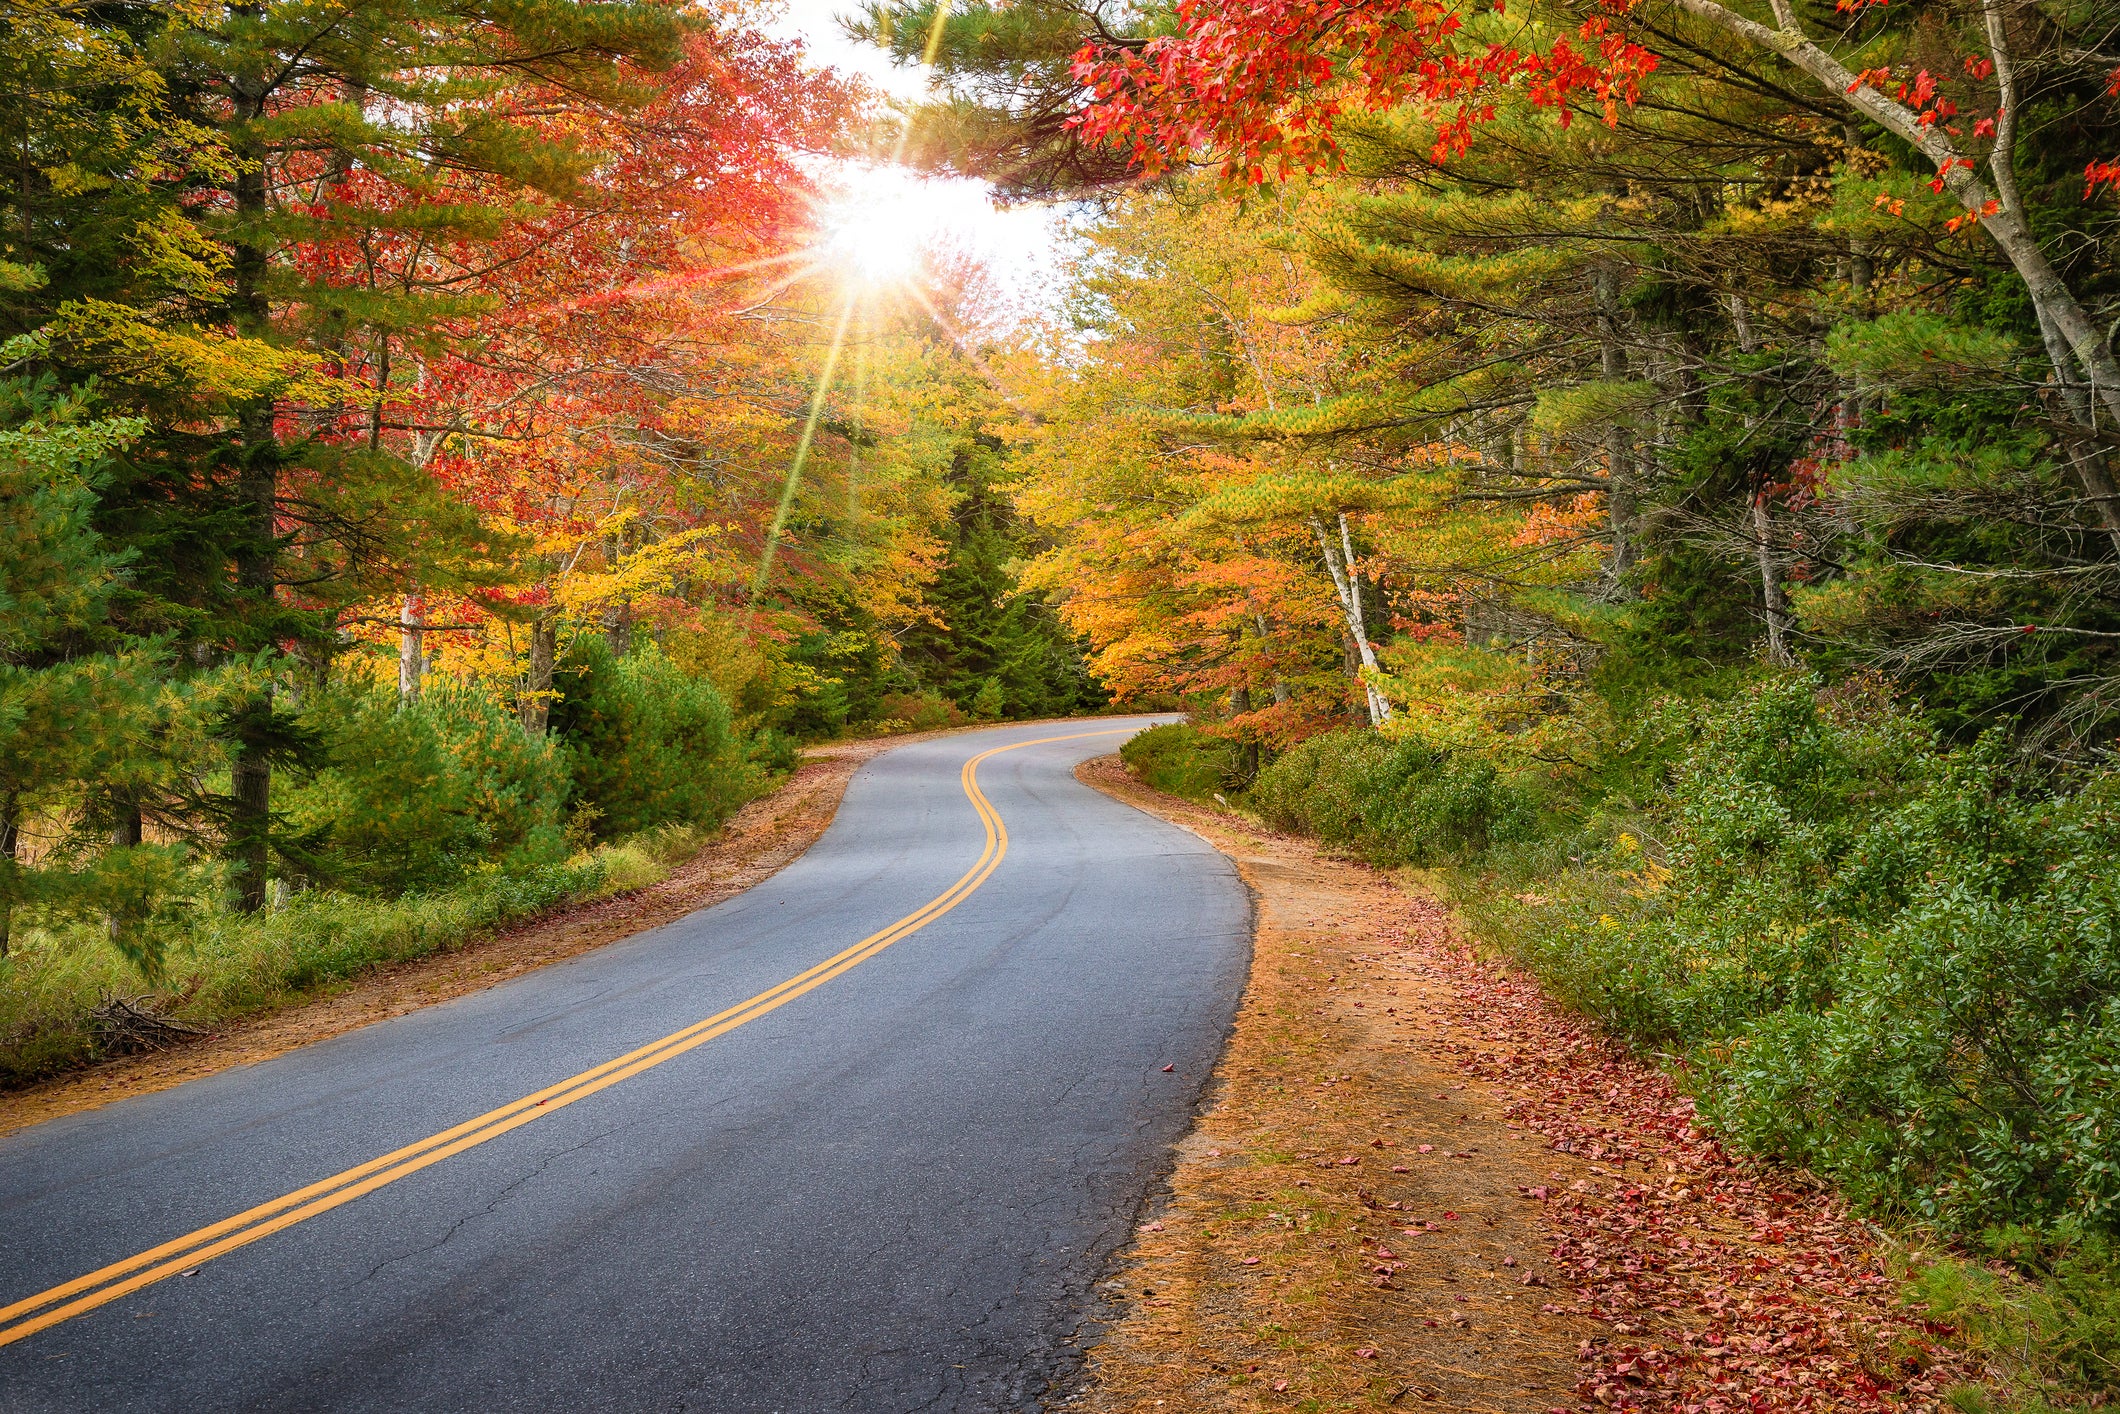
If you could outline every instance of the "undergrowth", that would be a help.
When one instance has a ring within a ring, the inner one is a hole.
[[[2021,1407],[2100,1405],[2120,1394],[2120,767],[2038,767],[1996,733],[1955,747],[1873,687],[1823,691],[1813,678],[1779,674],[1724,702],[1653,702],[1564,768],[1400,733],[1334,731],[1302,743],[1269,763],[1239,802],[1263,820],[1379,864],[1431,867],[1478,937],[1536,975],[1553,995],[1676,1068],[1707,1119],[1734,1149],[1829,1177],[1861,1212],[1950,1241],[1957,1255],[1924,1266],[1909,1291],[1990,1351],[2006,1388],[1958,1398]],[[1221,770],[1227,745],[1190,728],[1127,756],[1150,783],[1201,781]]]
[[[491,931],[558,907],[635,890],[658,881],[704,846],[714,827],[670,823],[557,861],[533,862],[519,858],[478,868],[444,889],[381,900],[326,889],[292,895],[273,911],[248,915],[213,906],[214,879],[201,878],[201,896],[163,914],[157,1001],[175,1018],[205,1029],[341,983],[371,967],[452,950]],[[138,995],[151,984],[125,956],[104,944],[101,924],[51,920],[22,930],[0,970],[0,1089],[15,1088],[105,1057],[104,1044],[91,1012],[106,995]]]

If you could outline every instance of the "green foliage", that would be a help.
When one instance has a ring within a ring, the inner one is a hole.
[[[559,696],[551,708],[550,727],[561,743],[573,782],[572,809],[585,816],[595,837],[608,840],[668,823],[718,824],[754,793],[758,774],[732,727],[729,707],[711,684],[685,675],[652,645],[643,645],[624,657],[615,656],[600,635],[584,634],[574,639],[554,676]]]
[[[1211,735],[1188,723],[1171,723],[1148,729],[1128,739],[1119,750],[1123,762],[1138,777],[1153,788],[1191,799],[1204,800],[1240,788],[1242,781],[1241,745],[1229,738]]]
[[[963,492],[945,532],[946,560],[926,596],[943,624],[916,623],[901,636],[904,668],[978,720],[1038,718],[1070,715],[1102,706],[1107,698],[1084,671],[1081,647],[1046,600],[1019,591],[1017,568],[1029,545],[1028,528],[969,467],[962,472]],[[983,457],[961,459],[968,463],[983,463]]]
[[[563,854],[563,808],[570,782],[561,749],[548,738],[533,739],[522,731],[513,713],[486,686],[439,679],[414,703],[401,705],[394,688],[357,680],[336,684],[303,708],[300,721],[323,740],[321,765],[287,793],[284,805],[290,828],[285,850],[303,873],[352,891],[381,896],[430,892],[453,884],[487,860],[520,852],[535,859]]]
[[[929,731],[965,725],[970,719],[955,702],[933,691],[888,693],[882,698],[878,710],[878,725],[890,724],[894,730]]]
[[[1813,680],[1787,676],[1724,708],[1705,710],[1648,822],[1653,844],[1624,833],[1552,884],[1553,899],[1488,907],[1499,938],[1568,1000],[1634,1040],[1687,1054],[1703,1094],[1702,1110],[1739,1146],[1834,1176],[1859,1201],[1969,1234],[1998,1223],[2079,1223],[2096,1233],[2120,1230],[2120,887],[2120,772],[2108,767],[2074,780],[2041,780],[1997,736],[1952,753],[1918,720],[1870,692],[1820,696]]]
[[[1428,866],[1464,859],[1493,845],[1527,838],[1536,828],[1535,799],[1526,789],[1504,778],[1494,763],[1475,753],[1412,738],[1389,741],[1372,732],[1344,729],[1308,739],[1262,770],[1248,797],[1252,807],[1275,828],[1304,832],[1379,864]]]
[[[619,871],[631,887],[647,881],[638,862],[621,846],[561,860],[482,868],[442,891],[385,901],[328,890],[299,894],[280,910],[245,916],[216,907],[219,884],[211,877],[193,877],[191,894],[165,918],[161,951],[171,978],[181,980],[179,1016],[202,1026],[251,1012],[381,963],[408,960],[459,946],[482,932],[606,890]],[[122,956],[100,944],[103,923],[50,920],[24,932],[15,951],[0,961],[0,1089],[25,1084],[102,1057],[102,1041],[87,1016],[103,993],[136,994],[139,980]]]
[[[2093,1403],[2120,1380],[2120,1250],[2110,1238],[2086,1232],[2078,1224],[2062,1223],[2042,1232],[2015,1225],[1983,1233],[1977,1249],[1996,1263],[1944,1256],[1917,1272],[1910,1293],[1936,1317],[1971,1335],[2005,1374],[2010,1407],[2038,1414],[2055,1407]],[[1953,1402],[1970,1414],[1986,1414],[1993,1404],[1981,1390],[1956,1391]]]

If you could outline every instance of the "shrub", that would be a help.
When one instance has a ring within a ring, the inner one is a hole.
[[[1702,1111],[1737,1145],[1830,1175],[1872,1208],[1907,1212],[1966,1235],[1995,1224],[2076,1222],[2092,1234],[2120,1231],[2120,773],[2109,767],[2072,782],[2041,781],[1995,739],[1949,753],[1911,718],[1873,701],[1821,702],[1813,682],[1789,678],[1706,716],[1653,819],[1663,836],[1661,861],[1618,847],[1558,880],[1555,901],[1493,908],[1497,937],[1569,1000],[1627,1036],[1686,1054],[1702,1094]]]
[[[549,718],[574,780],[572,803],[596,838],[608,840],[666,823],[718,823],[752,795],[758,772],[733,729],[728,706],[711,684],[685,675],[650,644],[622,657],[614,655],[599,635],[583,635],[574,640],[554,676],[558,695]]]
[[[1147,729],[1128,739],[1119,750],[1122,760],[1138,778],[1156,789],[1200,801],[1232,788],[1238,764],[1238,745],[1224,738],[1208,735],[1189,723],[1171,723]]]
[[[905,730],[924,731],[965,725],[971,720],[960,707],[949,699],[931,690],[916,692],[896,692],[883,695],[878,710],[878,720],[902,722]]]
[[[1380,864],[1431,865],[1470,857],[1496,843],[1527,838],[1536,828],[1535,798],[1526,789],[1505,780],[1495,764],[1474,753],[1413,739],[1388,740],[1371,731],[1340,730],[1305,740],[1260,772],[1249,799],[1269,825],[1310,834]]]
[[[323,764],[298,779],[282,799],[289,826],[282,849],[298,874],[360,893],[384,896],[446,888],[485,860],[516,851],[544,859],[562,852],[559,824],[567,787],[567,767],[551,743],[526,736],[513,713],[484,685],[437,680],[417,703],[400,704],[394,689],[358,678],[326,689],[304,703],[299,721],[319,739]]]

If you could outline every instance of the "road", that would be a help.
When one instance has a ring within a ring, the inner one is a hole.
[[[972,732],[902,746],[861,768],[832,827],[802,859],[751,891],[669,925],[475,994],[273,1059],[0,1139],[0,1328],[0,1410],[904,1411],[1033,1409],[1080,1365],[1073,1341],[1095,1314],[1098,1275],[1167,1165],[1229,1027],[1248,959],[1249,903],[1229,864],[1198,839],[1080,785],[1071,771],[1147,722],[1109,719]]]

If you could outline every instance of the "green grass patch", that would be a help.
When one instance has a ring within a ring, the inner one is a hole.
[[[296,894],[275,910],[245,916],[194,898],[189,907],[166,909],[156,925],[164,930],[158,990],[176,1019],[207,1028],[327,989],[374,967],[453,950],[493,930],[559,907],[645,887],[665,877],[713,836],[710,826],[665,825],[557,862],[492,864],[439,891],[382,901],[328,890]],[[0,962],[0,1088],[16,1088],[105,1057],[105,1048],[90,1014],[106,995],[139,995],[151,985],[108,941],[101,923],[75,922],[20,928],[11,954]]]

